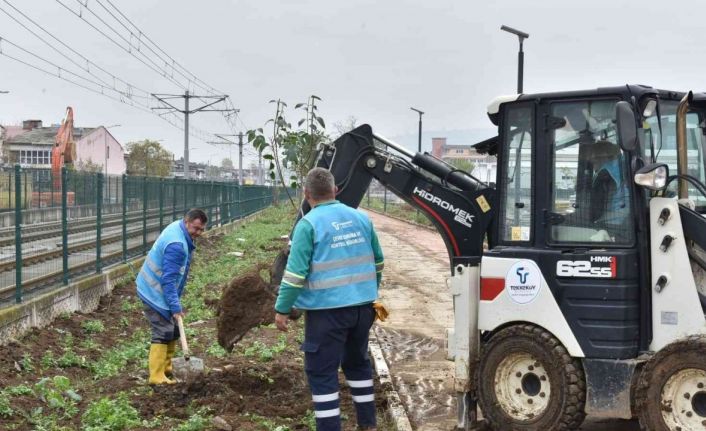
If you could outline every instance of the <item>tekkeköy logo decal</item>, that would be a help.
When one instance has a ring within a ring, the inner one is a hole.
[[[413,193],[419,196],[423,199],[440,207],[454,214],[454,220],[459,223],[469,228],[472,228],[472,226],[474,215],[468,214],[465,210],[455,207],[450,203],[426,191],[415,186]]]
[[[505,290],[513,302],[520,304],[527,304],[534,300],[538,295],[541,290],[541,274],[539,269],[534,262],[527,260],[521,260],[513,264],[508,271],[505,280]]]
[[[617,278],[617,256],[591,256],[586,260],[561,260],[557,261],[556,270],[556,276],[561,277],[588,278]]]
[[[352,227],[353,223],[353,221],[349,220],[350,221],[338,222],[331,222],[331,224],[334,228],[336,231],[347,228]]]

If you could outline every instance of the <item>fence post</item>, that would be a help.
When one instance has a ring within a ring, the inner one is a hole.
[[[172,216],[171,221],[175,221],[176,219],[176,213],[177,191],[177,179],[175,178],[171,178],[170,181],[172,184]]]
[[[212,193],[213,191],[213,181],[210,181],[210,185],[209,189],[207,193],[203,194],[207,196],[208,201],[207,208],[207,213],[208,217],[207,228],[212,228],[213,224],[213,209],[212,211],[213,197]]]
[[[69,282],[68,245],[68,201],[67,197],[68,193],[68,186],[67,169],[65,166],[61,168],[61,189],[62,223],[62,266],[63,282],[66,286]]]
[[[16,164],[14,168],[15,184],[15,250],[16,280],[15,299],[16,303],[20,303],[22,300],[22,246],[21,235],[22,213],[22,196],[21,173],[21,168],[19,164]]]
[[[143,255],[147,255],[147,200],[148,196],[147,189],[147,178],[146,175],[143,179],[143,202],[142,206],[143,212],[142,226],[143,246]]]
[[[54,187],[52,187],[52,184],[54,184],[53,172],[50,172],[50,177],[49,181],[51,194],[51,207],[55,207],[54,192]]]
[[[226,211],[227,205],[227,189],[228,185],[224,183],[221,183],[220,188],[220,196],[221,200],[220,204],[220,215],[221,225],[225,225],[228,221],[227,210]]]
[[[188,186],[189,180],[185,177],[183,184],[183,188],[184,188],[183,192],[184,196],[183,207],[184,213],[187,211],[188,207]]]
[[[100,273],[102,270],[102,251],[101,247],[102,239],[102,219],[103,197],[103,184],[104,180],[102,171],[96,174],[96,273]]]
[[[123,173],[122,178],[122,258],[123,262],[127,262],[127,205],[128,201],[127,192],[127,175]]]
[[[387,209],[387,188],[385,188],[384,191],[384,197],[383,208],[383,212],[386,213]]]
[[[243,217],[242,200],[242,192],[243,186],[237,184],[236,189],[236,210],[237,218],[240,219]]]
[[[160,178],[159,181],[159,231],[160,233],[163,229],[164,203],[164,178]]]

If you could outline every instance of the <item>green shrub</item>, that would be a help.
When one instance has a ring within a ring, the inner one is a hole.
[[[103,322],[99,320],[88,320],[83,322],[82,323],[82,328],[88,333],[100,333],[105,331],[105,328]]]
[[[49,351],[45,352],[40,361],[41,367],[44,369],[48,369],[56,366],[56,360],[54,356],[52,351]]]
[[[63,412],[64,417],[68,418],[72,417],[78,413],[78,409],[75,404],[82,399],[72,388],[70,380],[64,376],[55,376],[52,378],[47,377],[40,380],[34,387],[34,393],[53,410]]]
[[[74,351],[66,349],[62,356],[59,357],[56,361],[56,365],[62,368],[65,368],[77,366],[85,366],[85,358],[79,357]]]
[[[13,415],[15,411],[11,408],[10,401],[9,397],[3,393],[0,393],[0,417],[9,417]]]

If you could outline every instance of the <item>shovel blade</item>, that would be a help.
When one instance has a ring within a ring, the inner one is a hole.
[[[188,360],[183,357],[179,357],[172,359],[173,373],[179,380],[188,380],[189,378],[203,373],[204,369],[204,363],[202,359],[195,357],[190,357]]]

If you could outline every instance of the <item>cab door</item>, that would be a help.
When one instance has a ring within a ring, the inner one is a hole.
[[[628,157],[618,145],[615,126],[615,105],[620,99],[612,98],[543,101],[540,108],[544,124],[541,140],[543,149],[541,156],[537,158],[537,170],[546,173],[537,177],[537,210],[534,215],[541,221],[536,226],[537,246],[545,249],[540,258],[540,267],[568,323],[587,357],[618,359],[637,357],[640,338],[640,300],[638,251],[636,245],[632,190],[628,166]]]

